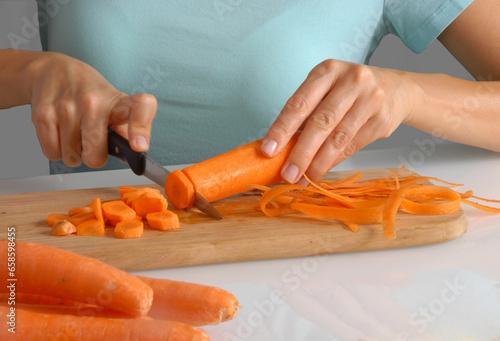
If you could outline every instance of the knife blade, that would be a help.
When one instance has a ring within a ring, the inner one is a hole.
[[[131,148],[128,140],[110,128],[108,130],[108,154],[117,158],[127,163],[133,172],[137,175],[143,175],[159,185],[164,189],[166,180],[170,172],[162,166],[153,160],[144,152],[136,152]],[[198,208],[201,212],[218,219],[223,219],[223,216],[199,193],[195,191],[194,207]]]

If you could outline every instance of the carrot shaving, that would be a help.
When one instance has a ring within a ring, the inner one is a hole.
[[[374,179],[362,180],[362,173],[358,172],[343,179],[332,181],[322,180],[314,182],[303,173],[304,178],[309,182],[310,186],[302,186],[294,184],[281,184],[274,187],[258,185],[248,185],[249,189],[260,190],[262,195],[259,202],[259,208],[266,216],[277,216],[291,214],[304,214],[312,218],[334,220],[341,222],[354,232],[359,231],[359,225],[368,224],[382,224],[384,236],[388,239],[396,239],[396,215],[401,209],[411,214],[430,215],[450,214],[459,210],[462,203],[492,213],[500,213],[500,209],[470,201],[474,199],[487,202],[500,203],[500,200],[488,199],[474,196],[471,190],[461,194],[451,188],[443,185],[458,187],[464,185],[445,181],[435,177],[412,175],[400,177],[399,172],[406,166],[402,166],[386,177]],[[424,184],[429,181],[437,181],[444,185]]]

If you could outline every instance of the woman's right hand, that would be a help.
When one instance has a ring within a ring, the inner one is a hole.
[[[94,168],[103,166],[107,159],[107,128],[111,127],[120,134],[129,139],[132,149],[139,152],[148,150],[152,123],[157,110],[157,101],[153,95],[145,94],[128,95],[119,91],[112,85],[97,71],[88,64],[63,54],[51,52],[42,52],[40,58],[33,62],[31,72],[33,76],[30,86],[32,117],[43,152],[51,160],[62,160],[68,167],[76,167],[83,163]]]

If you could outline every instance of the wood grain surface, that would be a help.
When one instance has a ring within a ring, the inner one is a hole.
[[[395,240],[384,239],[381,224],[360,225],[360,232],[352,233],[343,224],[333,221],[318,220],[298,215],[267,217],[256,209],[260,195],[254,191],[215,202],[214,206],[223,214],[225,220],[218,220],[205,216],[196,209],[177,211],[182,227],[174,231],[158,231],[146,228],[142,238],[123,240],[114,238],[112,228],[107,229],[107,234],[102,237],[86,237],[73,235],[62,237],[51,236],[46,220],[48,213],[66,213],[70,208],[88,205],[95,196],[105,200],[120,198],[118,187],[0,195],[0,239],[7,239],[7,227],[15,226],[17,240],[47,244],[99,259],[118,268],[129,271],[228,262],[327,254],[396,248],[445,242],[458,238],[466,232],[468,223],[465,213],[461,210],[452,214],[436,216],[414,215],[401,212],[397,215]],[[386,176],[392,173],[394,169],[371,169],[362,171],[364,179]],[[343,178],[357,171],[328,172],[326,179]],[[401,175],[416,174],[406,170],[402,170]]]

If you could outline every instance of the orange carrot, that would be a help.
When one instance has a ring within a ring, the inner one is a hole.
[[[142,187],[144,188],[139,188],[135,190],[131,191],[129,191],[123,194],[122,199],[127,205],[131,206],[133,202],[145,193],[154,193],[161,194],[159,190],[149,187]]]
[[[89,306],[93,307],[95,306],[79,302],[69,299],[64,299],[57,297],[50,296],[41,294],[34,294],[22,293],[16,292],[15,296],[15,300],[16,304],[36,305],[53,306],[58,306],[81,307],[85,307]],[[10,293],[0,293],[0,302],[7,302],[9,297]],[[99,308],[103,309],[102,307]]]
[[[149,286],[134,276],[95,259],[77,254],[69,251],[41,244],[20,241],[16,241],[15,245],[16,257],[16,293],[40,294],[92,304],[134,315],[145,315],[150,309],[153,297],[153,291]],[[9,270],[7,265],[8,245],[7,240],[0,240],[0,279],[7,279]],[[0,292],[9,292],[6,285],[0,287]]]
[[[134,210],[121,200],[116,200],[108,202],[102,204],[102,209],[104,218],[108,220],[117,221],[131,220],[135,218],[136,214]]]
[[[239,302],[233,294],[221,288],[186,282],[152,278],[141,276],[136,276],[152,288],[154,293],[153,303],[148,315],[155,319],[171,320],[180,322],[195,326],[213,325],[233,319],[237,314],[239,307]]]
[[[62,220],[55,223],[52,227],[51,234],[55,236],[65,236],[70,235],[77,232],[76,226],[67,220]]]
[[[48,225],[51,227],[56,223],[59,221],[64,220],[70,218],[70,216],[66,214],[53,213],[48,215],[47,220]]]
[[[144,217],[145,219],[148,213],[159,212],[165,211],[168,207],[168,203],[165,197],[159,193],[153,192],[146,192],[133,201],[131,206],[138,216]]]
[[[180,224],[178,215],[171,211],[167,210],[162,212],[155,212],[147,214],[146,218],[149,226],[153,229],[161,230],[165,230],[176,229],[180,228]]]
[[[104,236],[105,234],[105,227],[104,223],[94,218],[91,219],[83,222],[76,226],[76,234],[79,236]]]
[[[119,189],[120,196],[123,197],[124,194],[131,191],[137,190],[137,188],[129,186],[121,186]]]
[[[96,219],[104,224],[103,212],[102,211],[102,205],[101,201],[99,197],[93,199],[92,204],[93,211],[96,218]]]
[[[82,341],[109,340],[163,341],[167,340],[186,341],[206,341],[210,339],[204,331],[198,328],[174,321],[162,321],[151,319],[136,318],[132,319],[79,316],[56,314],[46,314],[22,309],[16,309],[16,321],[26,321],[15,324],[15,334],[9,332],[7,326],[0,328],[0,339],[5,340],[78,340]],[[0,313],[3,317],[8,315],[10,307],[4,305],[0,305]]]
[[[66,219],[74,225],[77,226],[84,222],[88,220],[95,219],[95,215],[92,211],[92,213],[82,213],[76,214],[72,216],[70,216]]]
[[[114,234],[116,238],[124,239],[133,238],[140,238],[143,234],[143,222],[135,219],[131,220],[126,220],[118,222],[114,230]]]
[[[106,220],[106,224],[112,227],[114,227],[121,221]],[[133,219],[131,220],[136,220],[141,221],[144,219],[140,216],[136,215],[137,216]]]
[[[84,213],[91,213],[94,211],[92,207],[88,206],[83,206],[85,207],[76,207],[69,210],[68,215],[74,215]]]
[[[170,202],[175,208],[180,209],[184,209],[192,206],[194,202],[194,188],[191,182],[181,170],[175,170],[171,172],[167,178],[165,188],[165,192]]]
[[[65,305],[51,305],[29,304],[20,303],[16,301],[16,309],[20,309],[33,312],[45,314],[52,314],[69,315],[78,316],[101,317],[116,319],[129,319],[140,318],[151,319],[150,317],[141,315],[142,316],[133,316],[122,312],[106,309],[105,308],[93,305],[86,305],[84,304],[71,306]]]
[[[192,184],[193,188],[210,202],[211,202],[247,191],[247,184],[254,184],[267,185],[281,181],[281,169],[291,150],[297,141],[298,135],[295,135],[281,153],[273,158],[269,158],[263,155],[260,148],[262,140],[255,141],[232,150],[226,153],[185,168],[182,172]],[[194,198],[190,192],[190,187],[186,188],[186,183],[184,178],[172,172],[166,180],[165,191],[171,203],[178,209],[192,206]],[[179,203],[176,195],[187,200]],[[184,194],[186,190],[190,193]]]

